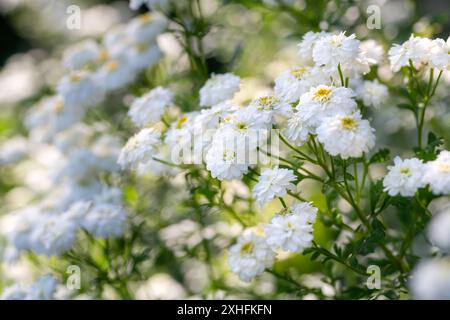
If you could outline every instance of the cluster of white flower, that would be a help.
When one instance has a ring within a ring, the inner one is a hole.
[[[57,286],[58,284],[57,279],[50,275],[44,275],[32,284],[27,286],[18,284],[13,285],[4,289],[3,293],[0,297],[0,300],[51,300],[55,299],[55,295],[57,291]]]
[[[238,275],[241,280],[247,282],[251,281],[254,277],[264,272],[266,268],[270,268],[274,261],[277,249],[290,252],[300,252],[309,247],[313,238],[313,225],[316,219],[317,209],[310,204],[304,202],[294,203],[294,204],[273,218],[269,224],[265,225],[264,230],[264,236],[257,235],[253,232],[248,231],[238,238],[237,243],[230,248],[229,253],[229,262],[231,270]]]
[[[395,44],[389,51],[389,58],[392,70],[395,72],[400,70],[400,68],[410,66],[411,63],[416,70],[427,70],[433,68],[440,70],[445,70],[449,68],[450,64],[450,38],[446,41],[442,39],[430,39],[411,35],[409,39],[401,45]]]
[[[144,14],[133,19],[128,24],[107,32],[100,43],[93,40],[85,40],[67,49],[64,53],[62,61],[67,73],[58,83],[56,95],[44,98],[30,110],[24,122],[29,131],[29,139],[19,138],[22,143],[15,143],[13,147],[6,145],[2,147],[2,162],[23,161],[25,166],[38,166],[46,183],[27,176],[33,174],[33,169],[25,175],[24,181],[34,179],[31,188],[36,200],[4,217],[9,221],[2,230],[9,241],[4,255],[7,260],[15,260],[22,251],[30,250],[38,254],[51,256],[59,255],[72,248],[81,228],[97,238],[119,237],[124,233],[127,217],[122,200],[122,190],[106,185],[103,179],[105,175],[112,176],[118,172],[117,157],[121,157],[120,165],[124,166],[134,161],[143,161],[151,150],[146,149],[141,153],[135,151],[136,147],[149,143],[151,139],[144,129],[127,147],[131,154],[120,154],[121,143],[118,138],[108,133],[106,127],[99,123],[83,124],[86,112],[100,103],[110,91],[122,88],[134,80],[140,71],[155,64],[162,56],[155,39],[165,28],[166,22],[149,14]],[[165,89],[157,88],[146,95],[135,100],[129,113],[135,125],[144,126],[158,120],[172,99],[172,94]]]
[[[394,196],[399,194],[406,197],[414,196],[418,189],[429,185],[431,191],[437,195],[446,195],[450,194],[450,152],[443,149],[435,160],[424,163],[420,160],[416,158],[403,160],[398,157],[394,158],[394,166],[388,166],[389,173],[384,178],[383,182],[385,191],[389,193],[389,195]]]

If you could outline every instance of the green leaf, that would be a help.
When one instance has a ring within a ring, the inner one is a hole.
[[[383,163],[389,160],[390,158],[390,150],[388,149],[381,149],[373,155],[372,156],[369,161],[369,164],[378,163]]]

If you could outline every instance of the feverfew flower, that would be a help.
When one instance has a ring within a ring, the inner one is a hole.
[[[97,85],[93,78],[93,76],[90,72],[82,71],[72,71],[71,73],[60,80],[57,87],[57,93],[63,98],[65,106],[66,105],[73,108],[83,106],[88,106],[93,105],[100,101],[102,97],[102,91]]]
[[[425,184],[429,184],[432,192],[437,195],[443,194],[445,195],[450,194],[450,151],[445,150],[441,151],[436,160],[425,163],[425,167],[424,180]]]
[[[354,77],[358,75],[366,73],[370,70],[368,61],[361,52],[360,45],[360,41],[356,39],[354,34],[347,37],[343,32],[337,35],[333,34],[324,36],[318,39],[315,44],[312,53],[313,59],[316,65],[321,67],[328,72],[332,73],[336,73],[339,64],[345,77]]]
[[[324,119],[322,124],[316,129],[318,140],[324,144],[324,149],[334,156],[339,155],[344,159],[351,157],[359,157],[375,146],[375,139],[374,130],[370,125],[368,121],[361,118],[361,114],[358,111],[353,114],[347,115],[336,115],[336,116]]]
[[[119,237],[124,233],[126,225],[127,216],[125,211],[122,206],[113,203],[103,202],[96,203],[94,199],[94,204],[84,216],[81,221],[81,226],[95,237],[98,238]]]
[[[413,297],[417,299],[432,300],[437,300],[439,299],[446,300],[450,299],[450,261],[447,257],[442,259],[436,259],[423,261],[414,269],[410,283],[410,287]]]
[[[58,281],[54,276],[50,275],[44,275],[32,284],[26,297],[27,300],[50,300],[54,299],[54,296],[56,292]]]
[[[99,84],[105,92],[116,90],[125,86],[134,80],[136,76],[136,71],[128,64],[124,60],[120,59],[110,59],[103,64],[100,68],[96,74],[96,79]]]
[[[450,206],[446,206],[448,207],[442,211],[432,218],[432,219],[428,226],[428,237],[431,242],[445,252],[450,253],[450,232],[449,234],[450,226]]]
[[[200,105],[204,107],[207,106],[213,106],[222,102],[228,100],[232,99],[235,93],[239,91],[240,85],[240,78],[232,73],[228,73],[224,74],[214,74],[204,85],[200,90]]]
[[[242,177],[242,175],[248,171],[249,163],[246,152],[256,153],[256,146],[253,151],[246,149],[245,145],[239,144],[234,134],[230,133],[230,129],[223,132],[218,130],[214,136],[210,147],[206,154],[205,159],[207,169],[211,172],[212,177],[222,180],[229,180]]]
[[[65,67],[73,70],[80,69],[84,67],[95,63],[99,56],[101,50],[99,45],[95,41],[91,40],[85,40],[70,47],[64,51],[63,58],[63,63]]]
[[[357,105],[353,98],[356,94],[351,89],[343,87],[336,87],[321,85],[320,86],[314,87],[300,97],[300,101],[296,108],[298,111],[299,115],[303,120],[307,126],[314,128],[318,126],[322,123],[324,118],[334,116],[338,114],[351,114],[356,110]]]
[[[239,237],[237,243],[230,248],[228,261],[232,272],[236,273],[242,281],[249,282],[256,276],[264,272],[265,269],[273,264],[274,257],[274,253],[267,245],[264,238],[251,233],[252,234],[243,235]]]
[[[262,205],[266,204],[276,197],[281,197],[285,196],[288,190],[295,190],[296,186],[293,182],[297,179],[292,170],[281,168],[275,167],[271,169],[265,169],[260,175],[258,183],[254,186],[253,191],[254,198]]]
[[[279,247],[285,251],[300,252],[311,245],[313,228],[313,224],[316,218],[317,209],[308,203],[302,202],[301,203],[297,203],[285,210],[287,211],[275,216],[271,221],[270,224],[266,225],[265,230],[266,242],[272,249],[277,250]]]
[[[0,164],[4,165],[18,161],[24,157],[27,153],[29,148],[29,144],[27,139],[23,137],[17,136],[0,143]]]
[[[49,256],[59,255],[71,248],[76,238],[77,226],[76,222],[68,217],[59,215],[43,215],[41,221],[39,221],[37,226],[35,226],[30,238],[32,250],[39,254],[43,254]]]
[[[298,45],[299,50],[298,53],[300,60],[305,64],[310,65],[314,64],[313,57],[313,49],[318,39],[331,35],[331,34],[323,31],[317,33],[311,31],[307,33],[303,36],[302,40]]]
[[[260,116],[264,119],[263,121],[268,124],[272,124],[275,116],[289,117],[292,111],[292,108],[290,104],[273,95],[266,95],[268,96],[263,96],[253,100],[251,102],[249,105],[249,110],[254,109],[256,113],[256,116]]]
[[[394,166],[388,166],[389,171],[383,181],[384,189],[389,195],[394,196],[399,194],[406,197],[413,196],[418,189],[424,186],[423,176],[425,167],[421,160],[414,158],[403,160],[397,156],[394,160]]]
[[[135,42],[140,43],[149,43],[154,41],[158,35],[162,33],[166,26],[166,21],[162,19],[157,18],[150,13],[146,13],[139,16],[135,18],[128,24],[126,29],[127,33]]]
[[[301,95],[308,91],[310,87],[318,85],[327,81],[327,77],[323,73],[320,68],[313,68],[305,66],[288,69],[283,72],[275,81],[274,91],[276,96],[285,102],[292,103],[296,102],[300,99]]]
[[[387,101],[389,95],[387,87],[384,85],[379,83],[377,79],[372,81],[363,81],[356,89],[357,96],[363,101],[364,105],[368,106],[372,106],[378,108]]]
[[[394,44],[388,52],[391,65],[391,69],[395,72],[399,71],[401,67],[408,66],[410,59],[415,68],[419,69],[423,65],[427,64],[426,58],[427,59],[429,51],[429,39],[421,38],[412,36],[405,42],[402,45]]]
[[[153,128],[145,128],[130,138],[122,150],[120,154],[118,159],[118,163],[123,169],[128,167],[133,169],[138,167],[137,166],[141,163],[148,161],[152,156],[155,150],[155,145],[160,143],[160,133]]]
[[[158,87],[138,98],[134,100],[128,113],[128,114],[135,125],[142,127],[159,121],[166,107],[172,104],[173,94],[170,90],[160,87]]]
[[[283,132],[284,135],[288,140],[297,145],[301,145],[308,140],[309,133],[314,132],[314,127],[308,126],[307,121],[304,121],[299,112],[293,112],[291,116],[288,120],[286,126]]]
[[[137,70],[139,70],[152,67],[154,65],[159,61],[162,56],[162,52],[156,43],[149,44],[145,43],[135,43],[130,45],[132,46],[127,50],[127,58],[130,63],[131,67]]]

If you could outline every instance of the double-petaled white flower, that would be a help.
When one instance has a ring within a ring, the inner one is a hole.
[[[289,191],[295,190],[296,186],[293,182],[297,181],[296,180],[296,176],[292,170],[281,168],[275,167],[273,168],[269,168],[262,171],[257,184],[253,187],[253,195],[256,200],[262,205],[266,204],[276,197],[282,197],[286,195],[288,190]]]
[[[393,166],[388,166],[389,173],[385,176],[383,181],[384,189],[389,195],[394,196],[399,194],[407,197],[412,196],[416,193],[417,189],[422,187],[425,185],[423,177],[425,169],[425,167],[422,161],[416,158],[402,160],[400,157],[395,157]]]
[[[232,73],[228,73],[224,74],[213,74],[200,90],[200,105],[204,107],[209,106],[213,106],[225,101],[232,99],[235,93],[239,91],[240,85],[240,78]]]
[[[318,140],[323,143],[325,150],[334,156],[340,155],[344,159],[351,157],[360,157],[374,147],[375,143],[374,129],[370,125],[369,121],[361,118],[361,115],[358,110],[356,113],[346,115],[338,114],[334,116],[323,119],[322,123],[316,130]]]
[[[264,272],[265,269],[273,264],[274,257],[274,253],[267,244],[264,238],[253,233],[245,234],[239,237],[237,243],[230,248],[228,261],[232,272],[236,273],[242,281],[249,282],[256,276]]]
[[[266,243],[273,249],[276,250],[280,248],[285,251],[300,252],[311,245],[313,228],[313,225],[316,219],[317,209],[310,204],[309,203],[301,202],[288,207],[285,211],[280,214],[275,216],[265,228]]]
[[[119,156],[118,160],[118,164],[123,168],[137,168],[139,164],[144,163],[151,159],[153,155],[155,150],[155,146],[160,143],[160,133],[156,129],[152,128],[143,129],[132,137],[131,137],[123,148]]]
[[[128,114],[135,125],[142,127],[159,121],[167,106],[169,106],[172,102],[173,97],[173,93],[169,90],[161,87],[158,87],[138,98],[134,100],[128,113]]]
[[[450,152],[446,150],[441,151],[436,160],[432,161],[426,163],[425,167],[424,180],[425,183],[430,185],[430,189],[434,194],[439,195],[443,194],[446,195],[450,194]]]

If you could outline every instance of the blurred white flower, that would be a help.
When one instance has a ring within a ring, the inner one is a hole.
[[[164,111],[172,102],[173,97],[173,93],[169,90],[161,87],[157,87],[140,97],[134,100],[128,113],[128,114],[135,125],[142,127],[159,121]]]
[[[450,260],[445,258],[443,259],[436,259],[421,261],[414,270],[411,277],[410,283],[410,287],[412,294],[416,299],[433,300],[446,300],[450,299]]]
[[[230,73],[224,74],[213,74],[200,90],[200,105],[204,107],[207,106],[213,106],[225,101],[232,99],[235,93],[239,91],[240,85],[240,78]]]
[[[450,151],[444,150],[439,153],[439,154],[436,160],[425,163],[425,167],[424,180],[425,184],[429,184],[432,192],[437,195],[443,194],[446,195],[450,194]]]

